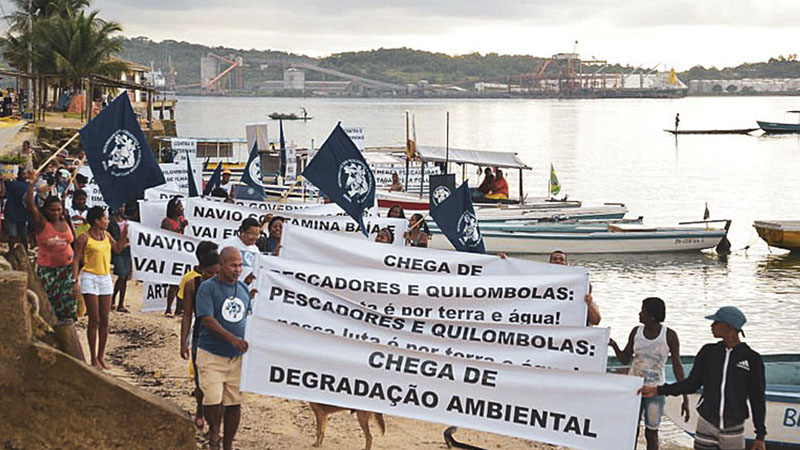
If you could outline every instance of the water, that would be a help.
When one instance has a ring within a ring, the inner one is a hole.
[[[415,113],[418,143],[444,146],[446,137],[445,114],[450,111],[450,147],[519,152],[519,157],[535,170],[525,174],[525,191],[536,196],[545,195],[550,162],[555,166],[565,194],[587,202],[618,201],[628,205],[631,217],[643,216],[650,225],[672,225],[680,221],[701,219],[706,201],[713,218],[734,220],[729,236],[734,252],[725,260],[711,253],[573,256],[570,263],[586,266],[591,272],[595,299],[601,307],[604,325],[612,328],[612,336],[623,345],[631,328],[636,325],[642,298],[659,295],[668,303],[666,324],[678,333],[684,353],[693,354],[705,343],[713,340],[705,316],[724,304],[738,305],[748,317],[746,342],[762,353],[797,352],[797,315],[800,311],[800,258],[776,249],[771,253],[752,228],[753,220],[800,218],[800,136],[702,136],[682,136],[676,139],[661,129],[673,127],[675,113],[681,113],[681,129],[734,128],[756,127],[755,120],[788,121],[797,120],[783,111],[799,108],[800,99],[789,97],[693,98],[661,100],[433,100],[180,97],[177,108],[178,130],[181,137],[244,137],[244,123],[269,121],[269,139],[278,139],[277,122],[267,120],[269,112],[300,112],[301,105],[308,109],[313,121],[284,123],[286,138],[305,148],[314,139],[318,147],[338,121],[350,126],[364,126],[368,146],[404,145],[406,109]],[[516,176],[511,172],[509,183],[516,195]]]

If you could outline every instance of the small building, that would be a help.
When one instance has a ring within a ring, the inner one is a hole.
[[[305,71],[294,68],[289,68],[284,71],[283,78],[283,90],[305,90]]]

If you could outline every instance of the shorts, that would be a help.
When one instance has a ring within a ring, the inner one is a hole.
[[[665,405],[665,396],[660,395],[650,398],[642,398],[639,413],[639,419],[637,423],[641,421],[642,416],[644,416],[645,429],[649,430],[659,430],[661,419]]]
[[[113,286],[111,274],[99,275],[87,272],[82,272],[80,278],[80,288],[81,294],[96,295],[98,296],[113,295]]]
[[[702,416],[698,416],[698,420],[694,442],[694,450],[745,450],[745,446],[744,423],[723,429],[721,429],[707,421]]]
[[[202,402],[204,406],[222,404],[226,406],[239,405],[241,401],[241,394],[239,388],[241,373],[242,360],[241,356],[232,358],[219,356],[199,348],[197,352],[197,365],[199,373],[199,382],[200,388],[204,395]]]

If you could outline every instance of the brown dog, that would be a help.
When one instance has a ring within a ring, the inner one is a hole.
[[[324,404],[309,402],[310,407],[314,413],[316,421],[316,440],[313,446],[320,447],[324,438],[324,435],[327,424],[328,415],[341,411],[351,409],[347,408]],[[370,418],[374,416],[383,436],[385,433],[385,423],[382,414],[359,410],[350,410],[356,413],[357,419],[365,435],[365,450],[371,450],[372,440],[372,436],[370,432],[369,423]]]

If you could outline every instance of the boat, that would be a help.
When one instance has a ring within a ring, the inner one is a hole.
[[[762,356],[765,367],[766,389],[766,418],[767,438],[765,442],[768,450],[800,449],[800,354],[770,354]],[[690,420],[686,422],[682,419],[680,408],[682,401],[681,396],[668,396],[664,412],[676,425],[692,436],[696,428],[697,412],[692,408]],[[612,357],[608,363],[608,372],[627,373],[627,367],[622,366],[617,359]],[[748,419],[745,424],[746,438],[749,447],[755,437],[751,419]],[[694,356],[682,356],[681,361],[686,374],[690,373],[694,360]],[[674,382],[671,360],[667,363],[666,372],[668,382]],[[699,393],[690,396],[690,404],[697,404]]]
[[[735,134],[740,134],[745,135],[757,130],[759,128],[744,128],[740,129],[718,129],[696,130],[684,130],[664,129],[664,131],[670,133],[674,135],[701,135],[705,134],[712,135]]]
[[[800,123],[783,123],[775,122],[757,121],[758,126],[767,133],[800,133]],[[800,110],[790,110],[792,111],[787,111],[787,113],[800,114]]]
[[[777,221],[755,221],[753,225],[760,237],[771,247],[776,247],[793,251],[800,251],[800,220],[779,220]]]
[[[698,251],[715,247],[725,239],[730,225],[730,220],[723,221],[708,221],[704,227],[683,225],[672,227],[650,227],[640,224],[607,224],[605,229],[582,231],[521,231],[500,227],[496,229],[481,230],[487,251],[495,253],[548,254],[558,250],[571,254],[636,253],[652,253]],[[429,246],[442,249],[452,248],[448,240],[441,235],[437,238],[431,239]],[[711,222],[725,222],[724,227],[709,227]],[[434,235],[439,234],[439,230],[431,230]]]
[[[273,112],[268,115],[268,117],[273,120],[301,120],[305,121],[310,120],[314,117],[305,115],[299,116],[293,113],[285,113]]]

